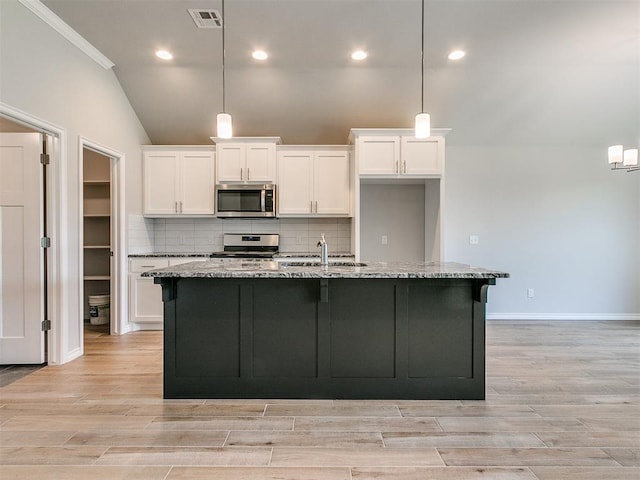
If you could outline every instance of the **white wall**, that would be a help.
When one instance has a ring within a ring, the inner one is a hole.
[[[510,279],[500,280],[490,290],[487,311],[494,318],[619,318],[640,317],[640,173],[611,172],[606,162],[606,148],[549,147],[453,146],[447,145],[446,215],[446,259],[503,270],[512,274]],[[479,245],[469,245],[469,234],[479,235]],[[527,298],[527,288],[534,288],[534,298]]]
[[[360,241],[361,245],[360,256],[363,261],[381,261],[390,262],[397,261],[420,262],[425,260],[425,188],[424,184],[361,184],[360,191]],[[383,245],[381,240],[383,235],[387,237],[387,244]]]
[[[18,2],[14,0],[1,0],[0,5],[0,99],[3,103],[66,129],[67,137],[67,151],[62,153],[67,175],[68,191],[64,193],[69,201],[65,213],[69,221],[69,253],[68,278],[63,278],[65,299],[72,317],[55,320],[68,323],[66,343],[67,353],[76,351],[81,347],[82,320],[77,314],[80,310],[78,265],[80,248],[78,241],[78,202],[79,198],[78,137],[82,136],[126,155],[126,213],[137,213],[141,212],[141,144],[149,143],[149,139],[127,99],[113,71],[103,69]]]

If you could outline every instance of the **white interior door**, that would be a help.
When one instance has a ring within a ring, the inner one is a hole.
[[[40,133],[5,133],[0,135],[0,364],[39,364],[44,362],[44,333],[40,330],[44,312],[43,253],[40,245],[42,199],[40,153]]]

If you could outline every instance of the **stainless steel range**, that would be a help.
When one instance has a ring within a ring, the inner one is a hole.
[[[220,252],[215,252],[211,254],[211,258],[256,258],[271,259],[279,250],[279,234],[224,234],[223,241],[224,250]]]

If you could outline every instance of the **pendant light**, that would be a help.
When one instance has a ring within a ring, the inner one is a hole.
[[[422,0],[421,31],[421,113],[417,114],[415,118],[415,138],[426,138],[430,137],[430,115],[424,112],[424,29],[424,0]]]
[[[225,28],[226,20],[224,4],[226,0],[222,0],[222,112],[217,115],[217,136],[220,138],[232,138],[232,119],[231,115],[225,112]]]

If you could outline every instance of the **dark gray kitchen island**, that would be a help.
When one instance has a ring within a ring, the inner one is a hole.
[[[485,307],[488,286],[509,274],[455,263],[391,264],[384,263],[316,265],[268,261],[206,260],[144,273],[162,285],[164,308],[164,398],[338,398],[361,399],[483,399],[485,395]]]

